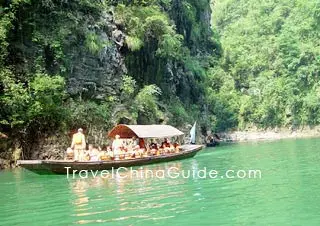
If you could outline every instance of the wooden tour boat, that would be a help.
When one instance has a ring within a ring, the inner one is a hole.
[[[206,147],[215,147],[220,145],[220,142],[218,141],[213,141],[211,142],[206,144]]]
[[[140,166],[149,164],[179,160],[195,156],[203,147],[202,145],[181,145],[181,152],[160,155],[150,156],[140,158],[119,160],[95,161],[85,161],[59,160],[20,160],[16,163],[22,167],[39,174],[46,174],[51,173],[62,174],[66,174],[68,169],[70,173],[74,170],[94,170],[92,171],[101,170],[106,170],[115,169],[121,167],[127,167]],[[160,138],[158,139],[173,137],[177,137],[181,138],[184,134],[174,127],[167,125],[125,125],[121,124],[113,128],[108,135],[110,137],[114,137],[117,133],[123,139],[128,139],[134,136],[141,139]]]
[[[214,147],[219,146],[221,141],[222,141],[218,135],[216,134],[212,134],[214,135],[208,135],[206,139],[207,143],[206,142],[206,147]]]

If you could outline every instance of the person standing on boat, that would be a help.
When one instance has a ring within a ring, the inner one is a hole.
[[[112,144],[112,149],[114,153],[115,157],[115,158],[119,158],[119,155],[121,151],[122,146],[123,148],[123,143],[121,139],[120,141],[120,136],[118,135],[116,135],[114,140]]]
[[[81,128],[79,128],[77,133],[76,133],[73,135],[71,147],[74,151],[74,160],[77,161],[82,161],[84,156],[84,151],[86,147],[85,137],[83,133],[83,129]]]

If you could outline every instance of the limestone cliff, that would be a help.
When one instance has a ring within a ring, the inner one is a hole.
[[[211,13],[209,0],[156,0],[146,1],[112,0],[98,1],[74,0],[64,1],[40,0],[38,1],[19,1],[14,4],[10,1],[2,2],[0,10],[1,16],[0,52],[1,82],[0,86],[1,104],[6,107],[0,108],[1,118],[1,131],[9,135],[8,145],[13,150],[12,146],[22,148],[22,158],[61,158],[65,149],[70,144],[70,132],[77,127],[86,127],[90,141],[99,143],[105,137],[101,135],[113,125],[121,122],[148,123],[169,123],[181,128],[199,118],[206,124],[206,112],[205,93],[206,71],[214,62],[214,57],[218,56],[220,51],[218,42],[213,38],[213,33],[210,27]],[[124,78],[128,78],[128,83],[124,85]]]

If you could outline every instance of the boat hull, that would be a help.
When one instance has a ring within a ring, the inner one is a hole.
[[[184,145],[182,147],[183,151],[173,154],[157,156],[153,156],[136,159],[126,160],[104,161],[92,161],[80,162],[60,160],[20,160],[17,164],[24,168],[39,174],[48,174],[52,173],[57,174],[65,174],[75,171],[86,170],[91,171],[89,170],[97,171],[115,169],[122,167],[127,167],[139,166],[157,163],[179,160],[193,157],[201,150],[203,146],[199,145]]]

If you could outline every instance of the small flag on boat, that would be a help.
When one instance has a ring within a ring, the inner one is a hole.
[[[192,144],[195,144],[196,142],[196,121],[190,131],[190,137],[191,135],[190,139],[190,143]]]

